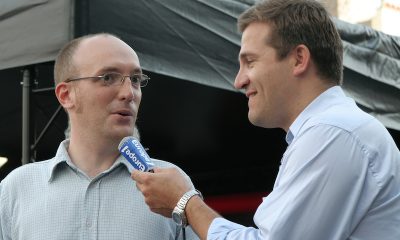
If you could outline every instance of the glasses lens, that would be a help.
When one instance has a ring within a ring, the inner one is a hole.
[[[140,84],[140,87],[142,87],[146,86],[149,79],[149,77],[147,75],[143,74],[138,74],[130,76],[131,82],[133,86],[138,87]]]
[[[141,76],[140,86],[143,87],[145,87],[150,79],[147,75],[143,74]]]
[[[130,76],[130,79],[133,86],[138,87],[141,81],[141,75],[137,74],[135,75]]]
[[[114,85],[120,83],[122,78],[123,78],[123,74],[122,76],[121,74],[114,72],[110,73],[107,73],[103,75],[103,80],[106,85]]]

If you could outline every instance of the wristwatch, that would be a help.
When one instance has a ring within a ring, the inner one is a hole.
[[[194,189],[185,193],[180,199],[177,204],[172,213],[172,218],[175,223],[179,226],[186,227],[188,224],[185,212],[185,208],[187,203],[190,199],[192,197],[196,195],[199,195],[203,200],[203,197],[200,191]]]

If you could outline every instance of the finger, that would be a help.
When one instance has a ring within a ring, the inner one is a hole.
[[[138,190],[142,192],[142,184],[138,183],[140,182],[135,182],[137,183],[135,184]]]
[[[142,182],[142,172],[134,169],[131,173],[131,178],[134,180],[139,183]]]
[[[161,168],[156,167],[154,168],[153,169],[153,173],[159,173],[163,171],[163,169]]]

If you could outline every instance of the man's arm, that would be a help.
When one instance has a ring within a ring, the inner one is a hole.
[[[145,201],[153,212],[160,214],[166,217],[171,217],[172,212],[180,198],[188,191],[192,188],[191,181],[176,168],[155,168],[153,173],[148,173],[137,171],[132,171],[132,177],[136,182],[137,187],[143,194],[145,198]],[[201,239],[206,239],[208,229],[212,221],[219,216],[215,211],[208,207],[200,197],[196,195],[189,200],[186,206],[185,211],[188,221],[192,228]]]
[[[212,222],[215,218],[220,217],[217,213],[204,203],[204,201],[197,195],[189,200],[186,206],[185,210],[188,221],[192,228],[197,234],[201,239],[207,239],[208,230]]]
[[[343,239],[349,236],[365,212],[364,206],[369,206],[374,194],[379,190],[373,187],[376,183],[370,178],[371,173],[368,169],[368,161],[363,160],[364,152],[352,135],[338,128],[330,126],[317,126],[309,130],[285,154],[284,163],[281,167],[277,182],[272,192],[263,201],[256,213],[254,219],[258,229],[245,227],[218,217],[197,195],[187,203],[186,214],[193,229],[202,239],[206,239],[208,234],[209,239],[265,239],[306,239],[310,240],[331,239]],[[133,179],[138,180],[137,186],[143,193],[150,208],[154,211],[169,217],[176,204],[182,195],[190,189],[185,183],[184,178],[174,170],[164,169],[158,171],[154,174],[133,172]],[[372,185],[368,189],[376,189],[366,193],[366,184]],[[316,139],[323,144],[316,144]]]

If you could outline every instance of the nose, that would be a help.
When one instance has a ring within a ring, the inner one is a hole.
[[[237,89],[241,89],[245,88],[248,84],[249,83],[249,79],[247,75],[243,70],[241,67],[240,68],[235,79],[234,83],[234,87]]]

